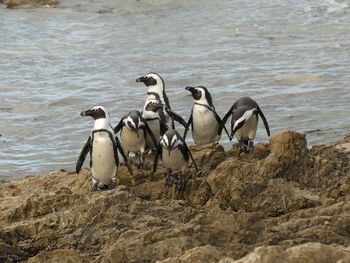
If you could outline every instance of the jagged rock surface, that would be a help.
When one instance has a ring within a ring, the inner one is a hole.
[[[72,262],[158,262],[163,263],[205,262],[240,262],[266,262],[262,261],[248,261],[262,253],[275,261],[284,256],[285,262],[296,263],[292,256],[307,250],[308,256],[323,250],[330,254],[344,256],[345,263],[350,243],[350,170],[348,145],[350,141],[350,135],[335,145],[317,145],[308,150],[305,135],[290,131],[284,131],[271,137],[269,144],[257,144],[251,154],[240,154],[236,145],[226,152],[222,146],[212,144],[199,147],[193,145],[191,149],[201,172],[197,174],[192,166],[187,170],[189,181],[186,192],[180,193],[164,186],[164,169],[159,169],[153,176],[150,171],[152,155],[147,157],[145,170],[134,170],[134,175],[128,174],[126,167],[121,167],[118,172],[116,189],[90,193],[90,170],[84,169],[78,176],[74,172],[60,171],[11,181],[0,185],[0,262],[56,262],[63,258],[70,258]]]

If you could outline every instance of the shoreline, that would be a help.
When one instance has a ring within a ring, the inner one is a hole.
[[[270,257],[269,262],[280,262],[282,256],[289,263],[306,250],[312,263],[316,255],[319,263],[335,259],[350,260],[350,235],[348,230],[350,207],[350,133],[338,143],[308,147],[304,134],[286,130],[270,137],[268,144],[257,143],[252,154],[241,155],[235,145],[226,151],[221,145],[190,146],[197,164],[201,167],[201,174],[197,175],[193,167],[189,168],[187,174],[189,180],[186,192],[181,193],[164,186],[163,169],[151,176],[149,157],[146,161],[146,170],[134,170],[134,176],[129,175],[125,166],[120,167],[117,177],[117,187],[109,191],[90,193],[91,179],[89,169],[85,169],[78,175],[73,171],[58,171],[16,179],[0,184],[0,262],[22,261],[35,262],[47,262],[68,257],[76,262],[198,262],[243,263],[263,255]]]

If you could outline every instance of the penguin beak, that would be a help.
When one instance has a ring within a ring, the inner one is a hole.
[[[92,116],[94,112],[95,111],[89,110],[85,110],[87,111],[82,111],[80,114],[80,116]]]
[[[139,77],[141,78],[137,78],[136,81],[137,82],[144,82],[145,81],[145,77]]]
[[[195,88],[190,86],[186,86],[188,87],[184,88],[192,93],[195,91]]]

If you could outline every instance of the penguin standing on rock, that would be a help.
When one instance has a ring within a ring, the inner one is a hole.
[[[162,163],[168,170],[168,171],[165,183],[166,186],[171,187],[175,182],[176,190],[180,191],[184,191],[187,183],[187,180],[183,177],[174,177],[172,173],[179,171],[183,173],[187,166],[190,157],[192,161],[197,171],[198,171],[197,166],[189,149],[182,137],[173,129],[169,129],[163,136],[157,148],[154,160],[153,167],[153,171],[154,173],[157,169],[159,159],[161,159]]]
[[[210,143],[216,143],[220,140],[223,127],[231,140],[231,138],[226,128],[223,124],[221,119],[217,113],[213,104],[211,96],[208,90],[203,86],[191,87],[187,86],[186,90],[190,91],[192,95],[194,101],[194,105],[189,119],[185,128],[184,137],[185,140],[190,124],[192,129],[192,136],[196,145],[202,145]]]
[[[127,158],[122,149],[119,142],[116,138],[110,123],[110,116],[106,109],[102,106],[96,106],[91,109],[81,112],[80,116],[90,116],[94,118],[95,122],[90,135],[79,156],[76,166],[76,173],[79,173],[84,162],[88,152],[90,152],[90,167],[92,175],[92,191],[96,191],[101,188],[111,187],[112,185],[119,166],[118,149],[121,154],[130,173],[133,174],[128,162]]]
[[[127,153],[131,152],[137,154],[138,156],[136,163],[137,168],[143,167],[144,161],[143,155],[147,147],[146,140],[147,134],[152,139],[152,143],[157,146],[159,140],[156,139],[153,133],[150,129],[146,121],[142,117],[140,112],[136,110],[132,110],[127,115],[122,118],[118,124],[114,129],[116,135],[120,130],[120,136],[121,144],[123,148]]]
[[[159,100],[164,106],[164,113],[166,118],[167,124],[170,127],[175,128],[174,121],[177,121],[185,127],[186,125],[186,121],[172,110],[169,103],[169,100],[165,92],[165,87],[163,79],[156,73],[149,73],[144,76],[137,79],[136,78],[136,82],[142,82],[148,87],[147,97],[142,113],[142,117],[145,119],[156,138],[160,138],[160,126],[158,114],[152,111],[145,109],[150,100]],[[157,147],[153,143],[149,135],[147,138],[147,142],[151,149],[155,149]]]
[[[231,134],[232,138],[235,135],[238,139],[238,144],[241,152],[248,153],[253,146],[253,141],[255,137],[258,123],[258,114],[262,119],[268,136],[270,136],[269,126],[265,117],[261,110],[256,101],[255,101],[249,97],[242,97],[236,101],[230,109],[226,114],[223,119],[223,126],[231,115]]]

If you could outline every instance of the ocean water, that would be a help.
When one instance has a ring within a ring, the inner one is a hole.
[[[151,71],[157,72],[163,77],[172,108],[187,120],[194,102],[184,88],[188,85],[204,85],[209,89],[218,112],[222,117],[237,98],[249,95],[258,102],[269,123],[272,135],[288,128],[307,134],[308,145],[329,143],[337,141],[350,131],[350,2],[330,0],[287,1],[275,0],[227,1],[193,0],[63,1],[59,7],[17,9],[9,10],[0,5],[0,135],[0,181],[60,169],[74,169],[77,158],[89,134],[93,123],[92,119],[79,116],[80,111],[102,104],[110,111],[113,126],[131,109],[141,109],[146,96],[146,87],[141,83],[135,83],[135,79]],[[268,138],[260,120],[256,142],[267,142]],[[221,143],[230,148],[228,138],[223,136]]]

